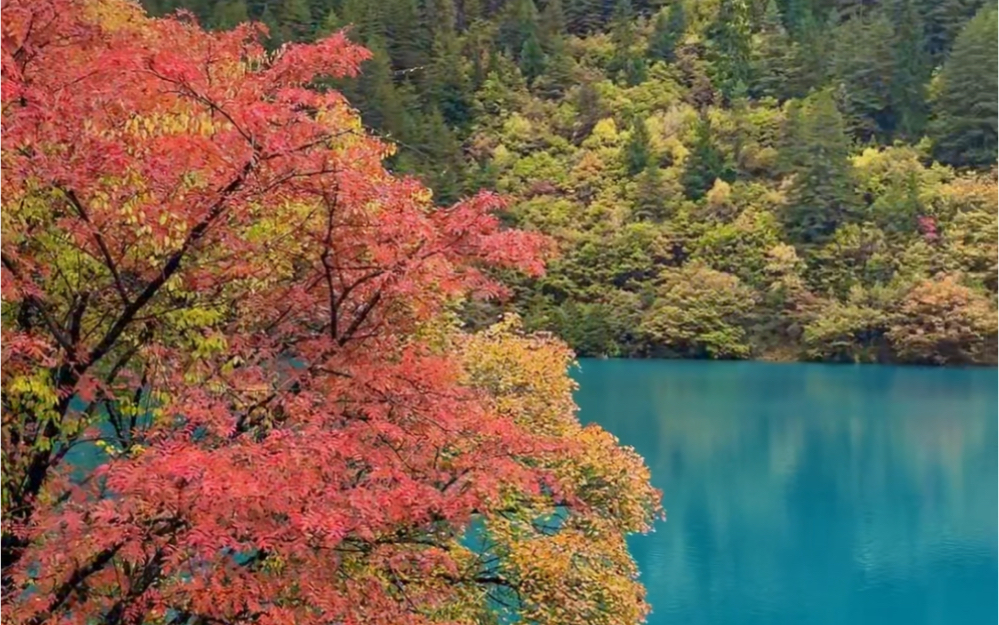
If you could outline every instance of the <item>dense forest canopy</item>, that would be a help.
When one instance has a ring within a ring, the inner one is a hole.
[[[359,79],[339,83],[372,129],[400,146],[390,165],[397,171],[420,175],[443,204],[487,186],[517,199],[507,216],[510,224],[543,231],[557,238],[563,253],[543,280],[518,280],[515,305],[529,327],[554,330],[583,355],[765,358],[940,363],[993,362],[996,354],[996,281],[997,37],[995,1],[975,0],[146,0],[155,13],[186,8],[211,27],[228,28],[248,18],[269,26],[272,46],[349,27],[350,37],[373,51]],[[465,311],[469,324],[487,323],[498,311],[482,307]]]

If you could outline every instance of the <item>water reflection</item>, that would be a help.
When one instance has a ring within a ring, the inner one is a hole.
[[[654,535],[631,541],[654,607],[650,623],[907,623],[993,623],[997,615],[997,397],[996,371],[730,363],[583,361],[578,398],[582,419],[598,421],[646,457],[670,518]]]

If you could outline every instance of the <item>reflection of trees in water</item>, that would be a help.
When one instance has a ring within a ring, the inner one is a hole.
[[[915,410],[909,419],[896,414],[880,428],[868,433],[881,456],[869,463],[876,470],[860,473],[865,467],[850,472],[865,476],[855,482],[852,497],[881,501],[875,513],[856,525],[856,557],[872,575],[892,576],[895,571],[930,567],[933,562],[948,558],[956,550],[994,551],[996,545],[995,522],[996,512],[996,428],[994,419],[985,407],[972,415]],[[902,488],[914,502],[894,505]]]
[[[595,418],[646,457],[670,518],[655,536],[636,540],[635,552],[660,611],[671,603],[710,600],[728,587],[724,579],[735,575],[750,581],[745,593],[809,593],[818,579],[825,588],[848,585],[852,575],[887,577],[929,574],[930,566],[962,550],[995,553],[996,475],[996,393],[993,372],[879,368],[772,366],[747,363],[609,363],[584,363],[581,397],[584,418]],[[795,569],[811,582],[787,578]]]

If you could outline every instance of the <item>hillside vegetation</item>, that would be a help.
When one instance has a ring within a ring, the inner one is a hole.
[[[516,307],[530,329],[554,330],[582,355],[795,359],[946,364],[995,363],[997,327],[997,15],[995,2],[975,0],[378,0],[147,0],[154,13],[188,8],[209,26],[226,29],[250,18],[269,25],[274,46],[347,28],[352,38],[374,52],[361,78],[336,84],[360,110],[367,126],[398,144],[392,169],[421,177],[444,205],[485,186],[511,196],[509,224],[545,232],[560,242],[561,254],[542,279],[515,279]],[[469,325],[488,324],[500,311],[482,306],[465,311]]]

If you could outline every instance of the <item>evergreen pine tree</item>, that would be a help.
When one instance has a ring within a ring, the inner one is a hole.
[[[715,145],[711,123],[707,117],[702,117],[696,124],[694,142],[688,154],[682,179],[685,194],[689,199],[697,200],[703,197],[712,187],[718,178],[730,183],[734,178],[734,170],[726,160],[724,155],[719,148]]]
[[[667,217],[666,211],[667,207],[662,173],[656,163],[650,160],[647,166],[636,180],[636,189],[633,207],[633,215],[636,220],[660,222]]]
[[[316,28],[320,25],[327,15],[329,14],[330,10],[334,10],[339,3],[333,0],[306,0],[312,17],[312,21]]]
[[[542,43],[546,51],[550,51],[555,42],[562,39],[566,31],[567,25],[562,0],[548,0],[539,18],[539,35]]]
[[[427,29],[435,36],[443,32],[450,33],[456,32],[457,24],[457,12],[455,8],[454,0],[425,0],[424,16]]]
[[[605,24],[603,12],[603,0],[566,0],[565,13],[569,31],[575,34],[580,35],[596,32]]]
[[[851,144],[843,117],[838,110],[832,93],[828,89],[812,94],[802,102],[793,102],[788,111],[787,130],[781,156],[785,170],[791,177],[791,185],[788,192],[788,202],[782,215],[786,230],[793,241],[800,244],[822,243],[843,223],[850,219],[855,207],[854,184],[850,158]]]
[[[458,18],[458,23],[459,29],[463,31],[468,28],[474,23],[487,17],[484,12],[484,8],[489,3],[482,0],[462,0],[459,5]]]
[[[780,12],[783,17],[785,27],[796,40],[800,40],[813,26],[818,21],[824,21],[818,14],[821,10],[818,5],[821,0],[778,0]]]
[[[335,10],[331,8],[326,14],[321,23],[317,31],[317,35],[321,37],[330,35],[342,29],[346,24],[342,22]]]
[[[619,74],[627,86],[642,83],[645,78],[645,70],[644,63],[636,49],[636,35],[633,10],[631,0],[619,0],[615,7],[611,30],[611,38],[614,44],[614,54],[609,71],[613,74]]]
[[[167,14],[172,14],[182,9],[192,12],[200,21],[204,22],[210,19],[213,11],[215,2],[212,0],[163,0],[159,3],[160,7],[160,15]]]
[[[463,168],[463,158],[460,144],[452,131],[446,123],[439,109],[434,108],[425,116],[419,143],[422,157],[421,169],[425,174],[426,182],[433,189],[435,201],[441,205],[451,204],[460,197]]]
[[[613,40],[618,47],[629,45],[633,42],[635,13],[633,7],[632,0],[618,0],[614,5],[614,9],[612,15],[611,32]]]
[[[949,50],[964,26],[986,2],[986,0],[918,0],[920,11],[924,25],[927,51],[936,59],[944,57]]]
[[[788,93],[793,97],[803,97],[826,82],[830,40],[826,20],[815,15],[811,12],[805,12],[801,22],[796,25],[797,31],[792,33],[791,64],[792,70],[789,74]]]
[[[716,18],[709,30],[712,64],[714,71],[714,83],[724,96],[730,100],[741,94],[752,81],[750,73],[751,63],[752,38],[749,6],[747,0],[721,0]]]
[[[925,126],[927,116],[926,85],[929,75],[930,64],[923,34],[924,30],[921,18],[913,0],[896,0],[893,8],[894,37],[892,43],[892,69],[890,95],[895,136],[913,141],[918,140]]]
[[[361,70],[358,76],[353,79],[335,81],[334,83],[351,103],[361,114],[361,118],[366,127],[374,129],[380,129],[383,122],[380,111],[375,100],[375,93],[379,90],[376,85],[385,80],[391,80],[391,69],[388,63],[388,59],[380,39],[372,38],[364,42],[365,46],[373,55],[361,64]]]
[[[545,55],[537,36],[533,32],[529,32],[521,48],[519,56],[519,67],[526,80],[531,83],[544,72],[546,60]]]
[[[629,139],[624,148],[623,154],[625,167],[629,176],[635,176],[647,168],[651,160],[651,153],[650,138],[644,118],[636,117],[633,121]]]
[[[506,14],[500,25],[498,40],[502,48],[506,50],[510,56],[519,60],[519,56],[529,36],[538,37],[539,24],[538,12],[533,0],[514,0],[507,8]]]
[[[418,75],[423,77],[422,83],[424,102],[429,102],[433,109],[441,114],[444,122],[448,127],[465,129],[469,126],[472,117],[471,86],[459,36],[456,30],[456,14],[452,0],[433,0],[426,5],[427,32],[432,36],[428,67]]]
[[[894,68],[892,51],[893,29],[887,17],[879,11],[868,15],[856,15],[836,27],[832,32],[833,37],[832,72],[837,85],[841,89],[843,109],[850,131],[860,139],[865,141],[877,136],[886,136],[893,125],[891,113],[891,86]]]
[[[404,71],[422,67],[428,63],[427,53],[430,48],[429,32],[421,26],[421,15],[418,0],[388,0],[384,6],[384,20],[388,50],[394,68]]]
[[[385,40],[385,34],[379,3],[366,0],[344,0],[338,12],[344,24],[349,25],[351,37],[354,41],[363,42],[375,37]]]
[[[576,116],[576,128],[574,132],[574,139],[580,141],[589,135],[597,123],[604,115],[599,92],[592,82],[584,82],[580,86],[575,98]]]
[[[461,51],[459,39],[453,30],[442,30],[435,35],[431,56],[431,66],[427,73],[430,98],[439,109],[446,123],[453,127],[465,128],[470,124],[472,115],[471,104],[471,89],[464,59]]]
[[[644,82],[648,76],[647,67],[644,59],[637,55],[632,55],[626,61],[623,71],[624,81],[627,86],[635,86]]]
[[[751,60],[751,73],[752,79],[749,90],[751,96],[757,98],[770,97],[780,100],[790,97],[789,88],[795,73],[795,49],[783,23],[775,0],[768,0],[760,20],[759,32],[754,36]]]
[[[997,32],[997,11],[995,7],[982,8],[960,33],[949,56],[940,73],[934,109],[935,119],[930,128],[930,134],[934,142],[933,154],[943,162],[957,166],[995,166],[997,158]]]
[[[216,4],[213,10],[209,23],[213,29],[229,30],[240,24],[249,21],[249,15],[246,4],[243,0],[227,0],[227,1]]]
[[[558,37],[552,41],[550,54],[548,54],[545,66],[545,71],[540,80],[536,82],[535,87],[538,92],[547,97],[557,97],[565,93],[575,82],[575,62],[567,50],[564,38]]]
[[[307,0],[281,0],[276,16],[281,32],[283,41],[301,41],[310,38],[314,31],[312,23],[311,12]]]
[[[384,43],[379,39],[371,39],[366,44],[373,56],[364,63],[363,71],[357,80],[359,93],[356,99],[365,124],[392,140],[404,140],[405,130],[407,125],[406,112],[395,88],[391,63]]]
[[[475,21],[462,36],[463,45],[466,56],[470,57],[471,67],[470,79],[474,90],[478,90],[486,79],[494,58],[498,56],[495,50],[495,43],[494,34],[490,26],[481,21]]]
[[[651,59],[669,62],[675,61],[675,48],[682,41],[686,28],[686,18],[684,4],[681,0],[676,0],[657,13],[648,45],[648,54]]]
[[[278,20],[268,4],[264,9],[258,20],[267,27],[268,37],[266,44],[269,48],[276,49],[284,42],[283,33]]]

